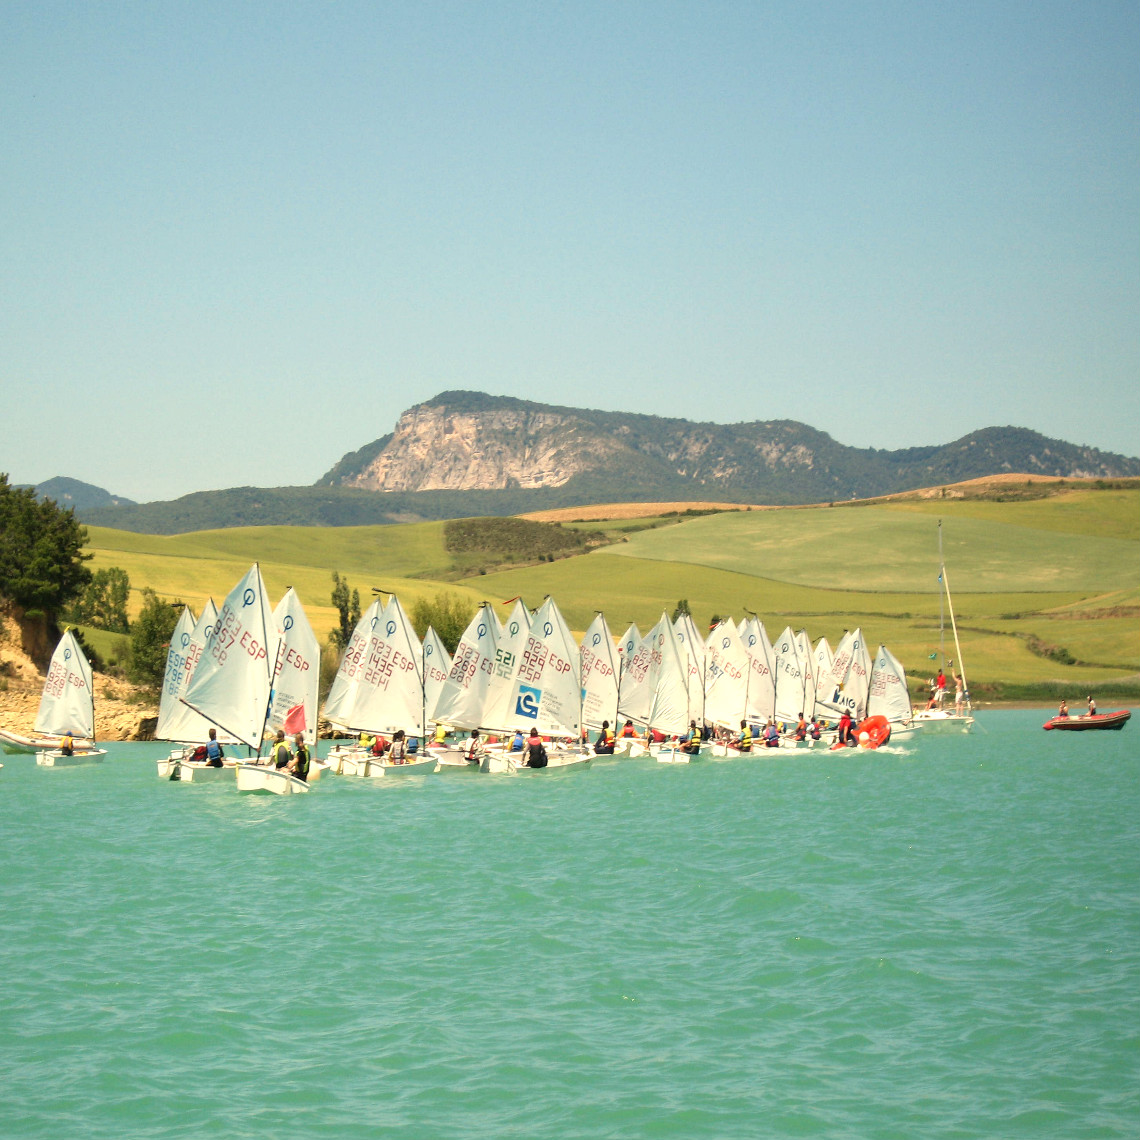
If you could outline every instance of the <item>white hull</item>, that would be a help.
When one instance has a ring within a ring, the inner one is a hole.
[[[543,768],[531,768],[526,765],[524,753],[489,753],[484,755],[479,766],[480,772],[491,774],[513,774],[553,772],[587,767],[591,762],[594,756],[588,753],[551,751],[548,755],[548,764]]]
[[[291,794],[306,793],[310,790],[307,783],[290,774],[287,770],[249,763],[239,763],[234,766],[238,791],[247,792],[265,792],[275,794]]]
[[[479,766],[478,761],[469,761],[462,749],[454,748],[444,748],[438,749],[433,747],[428,750],[428,754],[435,757],[441,771],[476,770]]]
[[[9,754],[34,754],[41,751],[57,749],[61,739],[59,735],[45,734],[29,737],[4,730],[0,730],[0,749]],[[91,741],[75,737],[75,749],[90,749]]]
[[[185,783],[197,782],[201,783],[222,780],[233,780],[236,773],[236,765],[211,766],[202,761],[181,761],[176,764],[176,774],[171,777]]]
[[[976,719],[970,714],[960,714],[948,713],[937,710],[915,713],[912,728],[923,734],[958,734],[971,732]],[[895,739],[893,730],[891,739]]]
[[[107,750],[101,749],[93,749],[85,751],[78,751],[69,756],[57,751],[45,752],[39,752],[36,757],[36,764],[43,767],[69,767],[89,764],[100,763]]]

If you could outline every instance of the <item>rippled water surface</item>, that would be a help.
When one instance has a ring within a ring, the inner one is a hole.
[[[103,766],[53,771],[7,755],[0,776],[0,1135],[15,1137],[853,1137],[1134,1137],[1140,1134],[1140,721],[1119,733],[1043,734],[1040,712],[983,714],[976,736],[932,739],[874,754],[783,753],[724,763],[597,762],[587,771],[502,778],[460,773],[369,782],[325,777],[306,798],[239,795],[231,785],[179,785],[155,779],[156,745],[115,745]]]

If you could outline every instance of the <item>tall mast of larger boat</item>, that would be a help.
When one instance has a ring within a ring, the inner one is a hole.
[[[955,617],[942,554],[942,541],[941,520],[939,520],[940,579],[942,584],[942,591],[940,591],[940,612],[942,595],[944,591],[947,607],[950,615],[957,658],[956,658],[961,677],[963,690],[966,694],[966,706],[970,709],[969,688],[957,630]]]

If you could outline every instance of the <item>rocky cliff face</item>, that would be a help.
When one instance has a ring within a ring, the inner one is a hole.
[[[501,409],[482,412],[457,411],[446,406],[419,405],[402,414],[389,444],[356,474],[345,478],[343,485],[389,491],[450,490],[556,487],[578,474],[610,460],[621,445],[587,437],[573,418],[554,412]]]
[[[355,472],[340,475],[342,486],[388,491],[458,490],[560,487],[578,476],[601,473],[620,480],[623,464],[652,465],[657,476],[706,485],[751,483],[757,467],[773,471],[813,468],[817,459],[815,450],[800,437],[812,430],[788,424],[698,425],[689,422],[529,405],[521,401],[489,400],[490,407],[470,407],[468,401],[449,402],[447,394],[403,413],[389,442]]]

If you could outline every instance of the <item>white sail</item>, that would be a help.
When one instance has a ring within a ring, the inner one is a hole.
[[[747,712],[749,675],[749,655],[736,625],[730,621],[723,621],[711,632],[706,643],[708,662],[708,684],[705,703],[705,718],[720,727],[736,730]]]
[[[578,647],[552,598],[548,597],[534,616],[506,704],[488,727],[507,730],[535,725],[542,734],[579,739],[581,724],[581,691]]]
[[[748,702],[746,718],[750,723],[763,723],[775,714],[775,655],[764,626],[757,618],[751,618],[742,639],[749,656]]]
[[[776,694],[775,717],[786,724],[796,724],[804,705],[804,672],[799,657],[799,651],[796,636],[790,627],[786,627],[774,644],[776,655]]]
[[[483,723],[488,726],[506,723],[508,704],[531,627],[531,614],[520,598],[515,598],[512,610],[505,624],[499,622],[495,613],[497,636],[493,670],[487,688],[485,711]]]
[[[617,717],[618,682],[617,656],[612,638],[603,614],[598,613],[587,630],[580,647],[580,666],[582,693],[582,722],[589,728],[600,729],[603,721],[608,720],[614,727]]]
[[[647,720],[650,726],[667,735],[679,735],[688,731],[690,719],[696,719],[689,714],[688,663],[682,656],[681,647],[667,614],[663,614],[660,620],[645,638],[650,647],[649,680],[652,696]]]
[[[171,741],[178,738],[170,734],[170,728],[181,716],[183,712],[190,712],[179,700],[187,681],[187,655],[192,639],[196,620],[190,608],[185,605],[171,636],[164,673],[158,716],[154,736],[156,740]]]
[[[817,702],[817,708],[829,718],[836,719],[846,710],[855,720],[860,720],[865,716],[869,684],[870,661],[860,630],[845,632],[836,650],[831,673],[832,688],[823,700]]]
[[[473,618],[461,638],[456,650],[448,677],[442,686],[435,706],[430,717],[432,721],[463,729],[485,727],[484,714],[488,686],[495,662],[497,618],[488,604],[484,603]]]
[[[628,719],[643,725],[647,724],[652,698],[652,691],[649,669],[653,648],[648,636],[640,637],[635,626],[631,626],[622,642],[622,666],[619,695],[619,719]],[[632,640],[637,635],[636,643]]]
[[[834,658],[830,645],[825,637],[821,637],[816,645],[814,654],[816,687],[815,694],[815,702],[817,706],[828,699],[834,688],[832,677]]]
[[[216,726],[182,702],[202,658],[203,651],[217,618],[217,608],[212,598],[208,598],[202,613],[194,624],[189,639],[181,650],[181,676],[177,680],[177,689],[173,683],[176,678],[171,673],[171,661],[168,653],[167,675],[164,681],[164,701],[166,697],[166,685],[171,683],[171,707],[168,714],[160,713],[160,721],[155,736],[159,740],[175,741],[186,744],[202,744],[209,740],[209,729]],[[229,733],[218,731],[218,740],[222,743],[237,744],[236,739]],[[171,654],[175,649],[175,643],[172,639]]]
[[[642,639],[639,629],[635,623],[631,623],[618,643],[619,673],[619,682],[625,671],[626,665],[630,661]]]
[[[859,722],[866,717],[870,687],[871,657],[860,629],[856,629],[852,649],[852,658],[844,691],[847,698],[852,704],[852,717]]]
[[[872,666],[867,712],[867,716],[882,715],[895,724],[910,724],[912,713],[904,668],[884,645],[880,645]]]
[[[698,726],[703,724],[705,714],[704,703],[706,680],[705,642],[698,633],[691,614],[682,612],[674,623],[674,629],[680,648],[682,660],[686,664],[688,691],[688,703],[690,718],[696,720]]]
[[[810,720],[814,715],[816,692],[815,659],[809,635],[806,630],[802,629],[796,635],[797,649],[800,663],[804,673],[804,694],[802,711],[805,719]]]
[[[295,590],[290,587],[274,611],[273,626],[278,638],[274,656],[275,668],[267,729],[273,732],[281,730],[292,736],[301,733],[306,744],[313,747],[316,742],[320,664],[320,647]]]
[[[356,726],[355,705],[359,691],[359,681],[363,672],[364,655],[373,629],[380,621],[382,607],[380,601],[376,598],[361,617],[351,635],[325,703],[325,717],[340,729],[351,729]]]
[[[439,694],[452,666],[451,657],[433,627],[429,626],[425,633],[422,651],[422,671],[424,683],[425,710],[434,710]]]
[[[259,566],[256,562],[226,598],[204,646],[202,657],[181,701],[249,747],[259,749],[263,734],[271,685],[276,634]]]
[[[69,630],[64,633],[52,655],[33,729],[38,733],[52,735],[69,734],[94,740],[94,698],[92,670],[73,632]]]
[[[368,636],[362,647],[360,661],[354,675],[356,693],[351,705],[349,728],[377,733],[392,733],[402,728],[411,735],[422,736],[424,731],[424,696],[421,669],[422,647],[402,606],[393,593],[375,622],[370,622]]]

